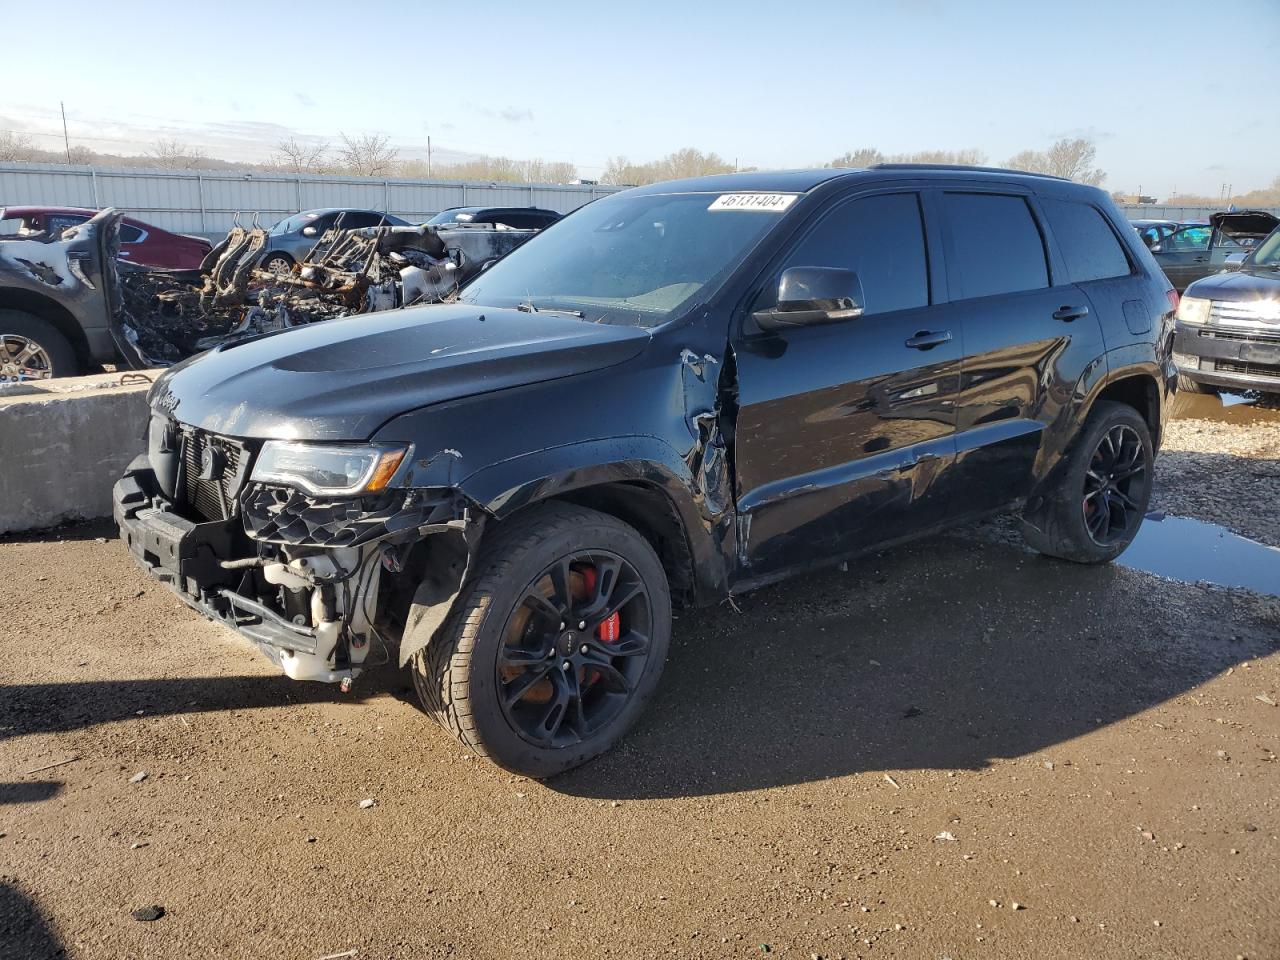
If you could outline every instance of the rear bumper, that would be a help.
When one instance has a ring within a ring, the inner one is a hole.
[[[1175,334],[1174,351],[1179,373],[1195,381],[1219,386],[1253,388],[1263,390],[1280,390],[1280,328],[1275,333],[1189,325],[1178,323]]]
[[[192,609],[243,634],[277,662],[282,650],[311,654],[317,653],[317,636],[313,629],[291,623],[258,602],[235,591],[244,572],[224,568],[221,563],[244,555],[244,548],[234,549],[243,536],[239,520],[194,523],[172,510],[159,495],[154,474],[145,455],[134,460],[113,489],[113,514],[123,540],[136,562],[154,578],[167,585]]]

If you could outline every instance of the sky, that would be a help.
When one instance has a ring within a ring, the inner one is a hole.
[[[1280,126],[1273,94],[1280,89],[1280,0],[1023,2],[916,0],[870,2],[655,0],[642,4],[474,0],[464,4],[314,1],[282,7],[236,0],[105,3],[62,0],[53,8],[25,0],[0,0],[0,19],[7,37],[0,128],[35,133],[42,148],[61,147],[60,101],[65,101],[70,140],[103,152],[140,153],[159,138],[176,137],[226,160],[267,160],[281,137],[336,141],[339,132],[386,134],[404,157],[424,157],[428,135],[440,162],[480,153],[573,162],[583,177],[596,178],[613,155],[641,163],[690,145],[743,165],[776,168],[820,165],[849,150],[873,145],[886,153],[978,147],[996,165],[1025,148],[1043,149],[1060,137],[1094,138],[1108,189],[1166,196],[1176,190],[1218,196],[1225,183],[1241,194],[1280,177]]]

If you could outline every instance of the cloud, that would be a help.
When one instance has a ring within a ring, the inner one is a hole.
[[[293,95],[297,102],[303,106],[308,108],[316,106],[316,101],[306,93],[294,90]]]
[[[1114,138],[1117,134],[1113,131],[1103,130],[1093,126],[1077,127],[1050,134],[1054,140],[1069,139],[1083,139],[1096,142]]]
[[[510,123],[516,123],[524,121],[533,121],[533,116],[532,112],[529,108],[519,109],[508,107],[498,112],[498,116],[502,119]]]

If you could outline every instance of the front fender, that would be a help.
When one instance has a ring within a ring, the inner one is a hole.
[[[695,465],[701,468],[696,475],[683,456],[669,444],[652,436],[626,436],[589,440],[530,452],[483,468],[459,483],[459,490],[499,520],[540,501],[607,484],[637,484],[662,493],[679,518],[693,567],[692,573],[698,593],[704,596],[720,596],[726,591],[727,575],[724,557],[734,555],[721,541],[734,527],[726,521],[730,505],[719,500],[723,491],[704,468],[708,458],[703,455]]]

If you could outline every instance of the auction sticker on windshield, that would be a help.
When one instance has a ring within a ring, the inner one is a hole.
[[[708,211],[744,210],[766,212],[782,212],[789,208],[797,198],[797,194],[741,193],[737,194],[721,194],[708,207]]]

